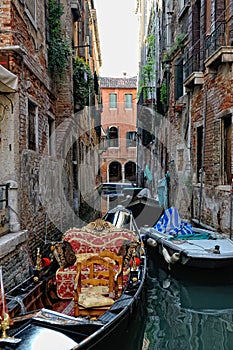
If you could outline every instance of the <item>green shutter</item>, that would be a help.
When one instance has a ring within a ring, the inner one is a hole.
[[[130,143],[130,133],[128,132],[126,132],[126,147],[129,147]]]
[[[117,94],[113,93],[110,93],[109,97],[110,99],[110,108],[117,108]]]
[[[183,60],[181,56],[176,62],[175,79],[175,99],[177,99],[182,96],[183,96]]]
[[[131,109],[132,107],[132,94],[125,94],[125,108]]]

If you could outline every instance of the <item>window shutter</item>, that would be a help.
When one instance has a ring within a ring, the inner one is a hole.
[[[117,108],[117,94],[113,93],[111,93],[110,92],[109,97],[110,108]]]
[[[107,139],[108,147],[110,147],[110,135],[108,134],[110,134],[109,130],[109,126],[107,129]]]
[[[176,62],[175,79],[175,99],[177,99],[182,96],[183,96],[183,60],[181,56]]]
[[[126,132],[126,147],[129,147],[130,143],[130,133],[128,132]]]
[[[129,108],[128,109],[132,108],[132,94],[125,94],[125,108]]]

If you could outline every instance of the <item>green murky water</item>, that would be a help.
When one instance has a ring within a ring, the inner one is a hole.
[[[147,284],[147,314],[146,329],[145,329],[143,350],[233,350],[233,285],[208,285],[208,283],[200,284],[189,281],[177,280],[169,276],[161,269],[149,264]]]

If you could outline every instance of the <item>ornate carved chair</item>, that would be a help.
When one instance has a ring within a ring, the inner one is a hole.
[[[123,288],[123,256],[120,256],[108,250],[105,250],[99,253],[100,258],[101,257],[109,259],[114,263],[114,277],[116,282],[118,282],[115,285],[115,294],[116,292],[115,298],[117,299],[121,293]]]
[[[74,314],[76,317],[82,315],[99,316],[105,312],[114,302],[114,301],[118,296],[118,278],[115,278],[114,267],[114,263],[111,258],[107,259],[104,257],[97,255],[86,259],[77,264],[77,274],[75,278],[74,289]]]

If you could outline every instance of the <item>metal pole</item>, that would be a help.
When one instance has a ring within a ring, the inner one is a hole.
[[[233,179],[232,181],[231,187],[230,200],[230,240],[232,237],[232,222],[233,206]]]

